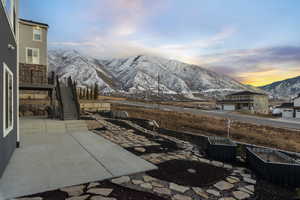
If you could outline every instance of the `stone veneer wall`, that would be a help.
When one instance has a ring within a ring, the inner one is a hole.
[[[20,84],[47,84],[48,82],[47,70],[47,66],[43,65],[28,64],[20,63]]]

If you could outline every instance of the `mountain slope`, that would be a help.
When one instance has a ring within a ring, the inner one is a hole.
[[[259,87],[263,90],[267,92],[275,98],[286,98],[293,97],[297,96],[300,92],[300,76],[293,78],[284,80],[282,81],[275,82],[271,84],[265,86]]]
[[[200,93],[206,96],[222,96],[231,92],[242,90],[252,90],[251,88],[240,83],[228,77],[208,70],[195,65],[191,65],[177,61],[162,58],[146,56],[141,55],[122,59],[101,60],[85,56],[76,51],[58,50],[53,50],[49,52],[49,69],[54,71],[58,74],[60,78],[71,76],[82,86],[91,85],[96,82],[104,92],[123,91],[129,92],[146,91],[157,92],[158,89],[166,94],[183,94],[191,97],[193,93]]]

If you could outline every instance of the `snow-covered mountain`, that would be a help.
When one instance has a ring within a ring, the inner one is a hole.
[[[82,86],[92,85],[96,82],[100,87],[103,92],[109,92],[118,91],[131,92],[144,91],[155,92],[159,89],[165,94],[183,94],[187,96],[193,96],[193,93],[199,93],[206,96],[220,96],[233,92],[243,90],[252,90],[251,88],[240,83],[224,75],[219,74],[201,67],[184,63],[178,61],[155,57],[145,56],[142,55],[121,59],[101,60],[90,57],[73,50],[51,50],[49,53],[49,71],[54,71],[58,74],[60,78],[66,78],[70,76]]]
[[[274,98],[292,98],[300,94],[300,76],[293,78],[284,80],[282,81],[275,82],[271,84],[265,86],[259,87],[263,90],[269,93]]]

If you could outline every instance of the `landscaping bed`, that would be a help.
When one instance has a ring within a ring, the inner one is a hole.
[[[247,156],[247,161],[249,165],[253,170],[257,172],[258,175],[268,180],[273,183],[285,186],[294,187],[300,187],[300,163],[297,163],[295,160],[284,154],[273,150],[258,148],[246,148]]]
[[[182,160],[170,160],[157,165],[159,169],[152,171],[146,173],[153,177],[164,180],[169,182],[173,182],[177,184],[186,186],[197,187],[205,186],[214,184],[218,181],[223,179],[231,173],[224,168],[218,167],[204,163],[194,161]]]
[[[237,145],[229,139],[227,138],[216,137],[214,136],[212,137],[208,137],[208,144],[207,153],[208,157],[217,160],[227,162],[234,162],[236,161],[237,149]]]

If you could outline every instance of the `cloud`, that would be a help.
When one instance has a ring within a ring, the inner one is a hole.
[[[103,1],[96,0],[92,0],[91,3],[91,8],[90,6],[88,17],[85,17],[97,23],[101,22],[107,22],[109,25],[105,27],[105,31],[107,35],[111,35],[123,37],[129,36],[134,34],[140,31],[140,26],[144,24],[148,17],[154,14],[156,14],[164,7],[165,1],[157,0],[145,1],[147,0],[101,0]]]
[[[220,32],[208,38],[200,40],[192,41],[191,43],[183,44],[172,44],[161,46],[160,48],[164,49],[181,50],[191,50],[202,48],[207,48],[215,46],[221,44],[223,44],[225,40],[232,36],[236,31],[235,29],[231,27],[227,27]]]
[[[300,46],[275,46],[277,47],[262,48],[230,51],[219,54],[208,55],[199,57],[200,61],[199,64],[205,66],[218,72],[226,74],[242,82],[249,84],[258,85],[262,85],[270,83],[274,81],[289,78],[296,76],[300,74]]]

